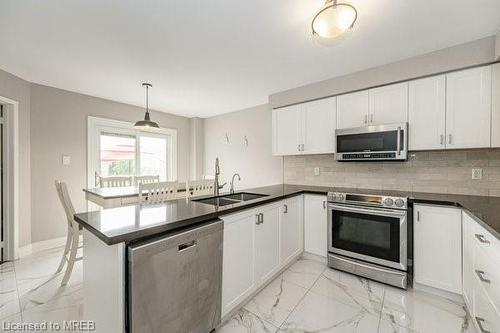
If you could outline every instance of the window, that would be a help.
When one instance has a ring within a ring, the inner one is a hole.
[[[153,132],[144,132],[135,130],[132,123],[123,122],[93,117],[89,117],[88,124],[88,154],[89,158],[88,165],[88,187],[95,187],[95,173],[104,176],[128,176],[151,175],[159,175],[161,181],[177,180],[176,169],[176,130],[168,129],[163,129]]]

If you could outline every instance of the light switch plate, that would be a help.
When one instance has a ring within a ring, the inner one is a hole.
[[[320,168],[319,167],[315,167],[314,170],[314,174],[315,176],[319,176],[320,174]]]
[[[62,164],[66,166],[70,165],[71,163],[71,157],[67,155],[63,155],[62,158]]]
[[[473,168],[472,171],[472,179],[475,180],[481,180],[482,178],[482,169],[480,168]]]

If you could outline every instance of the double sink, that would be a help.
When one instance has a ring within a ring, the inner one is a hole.
[[[269,195],[243,192],[236,193],[218,196],[212,197],[193,200],[194,201],[215,206],[224,206],[257,199],[264,197]]]

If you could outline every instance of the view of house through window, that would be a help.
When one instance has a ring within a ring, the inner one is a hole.
[[[134,135],[115,133],[103,132],[100,133],[100,176],[107,176],[152,175],[159,175],[161,181],[168,180],[170,173],[168,159],[170,155],[169,148],[169,136],[159,134],[139,133]]]

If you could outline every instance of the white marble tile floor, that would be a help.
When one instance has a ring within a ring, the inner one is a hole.
[[[416,333],[471,333],[475,332],[463,305],[444,298],[413,290],[405,291],[328,268],[325,264],[308,259],[301,259],[273,281],[219,328],[216,333],[314,333],[318,332],[383,333],[397,332]],[[61,287],[62,273],[54,274],[60,259],[62,248],[56,248],[38,253],[14,262],[8,262],[0,265],[0,322],[28,322],[76,320],[83,319],[82,262],[77,262],[72,276],[67,286]]]

